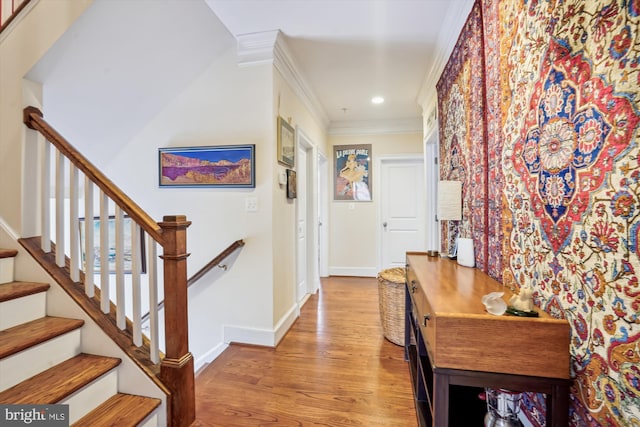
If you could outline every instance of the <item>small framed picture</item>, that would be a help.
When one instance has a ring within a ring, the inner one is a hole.
[[[292,168],[295,166],[295,130],[286,120],[279,116],[278,119],[277,153],[278,159],[277,161]]]
[[[296,173],[294,170],[288,169],[286,170],[287,176],[287,198],[290,199],[295,199],[297,196],[297,188]]]
[[[108,216],[106,225],[102,224],[99,216],[91,219],[92,223],[93,237],[94,246],[89,254],[85,252],[85,226],[86,218],[79,218],[79,233],[81,253],[83,262],[93,262],[94,269],[94,273],[100,273],[102,269],[100,254],[100,239],[101,227],[106,227],[108,238],[108,264],[107,268],[110,274],[116,273],[116,255],[115,251],[116,243],[116,220],[115,216]],[[140,251],[138,257],[140,264],[139,268],[141,273],[146,273],[146,264],[145,241],[144,231],[140,230],[140,235],[136,237],[132,236],[132,219],[126,215],[123,219],[124,241],[124,272],[128,274],[132,272],[133,267],[132,262],[133,258],[132,256],[133,238],[138,238],[140,242],[138,246]]]

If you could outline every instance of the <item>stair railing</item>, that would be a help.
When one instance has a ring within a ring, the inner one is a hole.
[[[235,241],[210,261],[187,280],[187,287],[190,287],[215,267],[219,267],[226,271],[227,269],[227,265],[220,264],[237,249],[245,245],[244,241],[241,239]],[[144,325],[151,320],[153,310],[151,310],[142,316],[141,323]],[[157,304],[157,312],[164,308],[164,299]],[[150,328],[142,328],[146,330]]]
[[[188,330],[186,248],[186,230],[190,223],[183,215],[164,216],[163,221],[156,222],[44,120],[42,112],[34,107],[26,107],[23,116],[25,125],[36,132],[39,146],[37,159],[28,159],[29,164],[40,177],[40,224],[42,252],[49,253],[55,250],[55,262],[60,269],[68,266],[71,281],[78,282],[84,277],[84,290],[88,298],[99,299],[102,313],[109,314],[115,304],[115,321],[121,332],[132,324],[132,339],[134,345],[145,351],[141,327],[143,302],[141,278],[145,269],[150,311],[149,360],[160,365],[158,377],[170,393],[168,400],[168,421],[171,426],[188,426],[195,420],[195,399],[193,357],[188,348]],[[158,282],[162,282],[165,299],[164,325],[165,329],[164,358],[160,354],[160,344],[158,340]],[[162,248],[161,258],[163,275],[157,274],[157,246]],[[129,275],[131,284],[129,293],[124,284]],[[144,252],[148,254],[144,268],[141,256]],[[141,241],[142,230],[148,237]],[[112,284],[115,288],[115,296],[111,295]],[[84,217],[79,216],[82,206]],[[81,174],[85,178],[81,187]]]
[[[32,0],[9,0],[5,1],[0,1],[0,33],[2,33],[9,25],[20,13],[28,4]]]

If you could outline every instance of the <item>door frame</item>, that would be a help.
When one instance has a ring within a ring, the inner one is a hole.
[[[329,277],[329,194],[329,163],[327,157],[322,153],[318,151],[317,155],[318,171],[317,177],[318,181],[317,192],[318,190],[318,237],[319,241],[318,246],[318,264],[318,282],[315,286],[315,291],[320,287],[319,277]]]
[[[383,255],[382,251],[383,231],[382,225],[383,215],[383,205],[381,185],[376,185],[374,189],[374,200],[378,200],[376,216],[377,230],[377,270],[381,271],[383,267]],[[378,157],[376,164],[376,169],[378,172],[377,182],[382,182],[383,177],[382,172],[384,163],[407,161],[413,161],[420,160],[423,164],[423,171],[426,171],[424,153],[407,154],[387,155]],[[425,215],[422,226],[423,230],[427,230],[427,212],[425,209]],[[422,176],[425,183],[423,187],[425,193],[424,198],[425,202],[427,201],[426,186],[426,176]],[[426,234],[423,238],[426,248],[427,240]]]
[[[296,236],[296,246],[295,250],[296,258],[296,266],[294,292],[294,299],[297,309],[297,313],[299,316],[299,311],[311,294],[317,291],[319,282],[318,265],[318,211],[317,204],[318,198],[317,187],[318,189],[317,150],[316,145],[300,127],[296,125],[296,150],[302,150],[307,152],[307,161],[304,165],[297,161],[296,168],[298,170],[304,167],[306,170],[306,185],[304,189],[298,187],[297,192],[305,191],[307,200],[305,224],[306,260],[307,272],[305,280],[306,283],[305,296],[298,296],[298,258],[300,253],[299,240]],[[299,214],[298,203],[299,199],[295,199],[295,228],[297,237],[297,228],[299,221]]]

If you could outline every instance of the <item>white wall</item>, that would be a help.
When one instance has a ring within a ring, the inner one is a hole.
[[[25,128],[22,121],[23,99],[23,79],[30,68],[34,65],[73,22],[91,4],[91,0],[78,0],[61,2],[41,1],[29,7],[30,11],[14,22],[11,27],[0,35],[0,99],[0,193],[2,200],[0,207],[0,216],[15,233],[22,234],[22,215],[21,206],[22,184],[21,180],[22,170],[23,143]]]
[[[278,185],[276,172],[272,184],[275,190],[273,194],[273,221],[274,239],[273,243],[274,257],[274,323],[277,324],[285,319],[290,318],[296,306],[295,296],[296,276],[296,205],[297,199],[291,200],[286,198],[286,188]],[[280,72],[276,70],[274,77],[274,113],[271,122],[276,123],[278,115],[289,121],[292,127],[301,129],[315,146],[311,157],[317,158],[317,152],[327,154],[327,137],[325,128],[307,108],[284,78]],[[278,164],[275,156],[272,161],[277,172],[286,170],[285,166]],[[274,145],[277,141],[277,128],[274,132]],[[310,198],[316,198],[316,193],[306,196]],[[294,169],[301,168],[297,161]],[[314,236],[307,235],[308,240]]]
[[[273,330],[272,300],[273,296],[272,233],[271,229],[273,166],[274,151],[272,135],[276,126],[271,121],[271,92],[272,68],[269,64],[241,68],[237,66],[235,44],[231,43],[229,48],[155,117],[106,166],[106,174],[153,217],[160,221],[163,215],[184,214],[193,223],[187,231],[188,261],[188,275],[192,275],[235,240],[244,238],[245,246],[239,250],[226,272],[216,269],[199,281],[190,289],[189,310],[190,348],[198,364],[213,357],[224,348],[223,324],[229,327],[226,340],[243,339],[242,334],[256,334],[246,339],[260,341]],[[174,188],[158,188],[158,148],[223,145],[256,144],[256,189]],[[246,197],[257,197],[258,212],[245,212]]]
[[[104,333],[37,264],[15,240],[22,235],[22,185],[24,140],[26,129],[22,122],[22,111],[26,99],[39,96],[40,89],[31,83],[23,84],[24,77],[28,71],[74,21],[91,4],[91,0],[76,0],[72,1],[32,1],[28,12],[13,23],[14,27],[4,31],[0,36],[0,247],[18,249],[15,267],[16,279],[51,283],[47,296],[47,314],[72,317],[86,320],[82,332],[82,351],[118,357],[123,361],[119,368],[119,389],[124,392],[142,394],[162,399],[163,403],[158,413],[162,424],[165,420],[165,396]],[[29,174],[34,170],[27,165],[25,174]]]
[[[375,276],[378,271],[378,250],[377,231],[380,225],[377,221],[377,214],[379,210],[379,201],[375,196],[371,202],[330,201],[329,213],[330,217],[329,239],[330,243],[329,266],[329,275],[364,276]],[[413,134],[400,134],[331,136],[329,140],[330,145],[372,144],[372,156],[370,164],[375,167],[377,158],[385,155],[422,153],[423,146],[421,133]],[[372,192],[380,185],[379,172],[372,168]],[[333,179],[334,167],[332,155],[329,155],[329,166],[331,173],[330,196],[333,200]]]

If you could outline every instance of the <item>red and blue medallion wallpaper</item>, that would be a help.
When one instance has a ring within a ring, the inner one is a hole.
[[[482,177],[487,183],[486,223],[474,229],[474,244],[485,244],[486,271],[511,289],[532,286],[536,305],[557,317],[566,318],[571,327],[571,372],[574,379],[571,395],[570,426],[640,426],[640,204],[640,0],[478,0],[469,17],[474,20],[480,3],[484,65],[484,136],[477,147],[465,147],[468,154],[482,149],[487,151],[487,166]],[[544,426],[544,401],[540,395],[524,394],[523,407],[532,426]],[[440,114],[447,120],[451,103],[440,102],[457,95],[447,87],[438,86]],[[441,125],[441,144],[454,144],[447,134],[462,134]],[[453,171],[452,163],[441,162],[441,177],[448,178]],[[448,67],[440,81],[457,78]],[[461,93],[476,89],[473,84],[455,90]],[[475,233],[483,229],[488,236],[481,237]],[[471,37],[464,27],[461,38]],[[455,49],[466,44],[460,39]]]
[[[481,6],[476,3],[464,27],[453,52],[437,85],[439,114],[440,150],[440,179],[461,181],[463,190],[462,201],[463,209],[461,221],[446,221],[442,226],[443,239],[442,252],[449,253],[456,236],[474,239],[475,265],[486,271],[488,233],[486,229],[487,219],[487,152],[484,134],[484,61]]]

